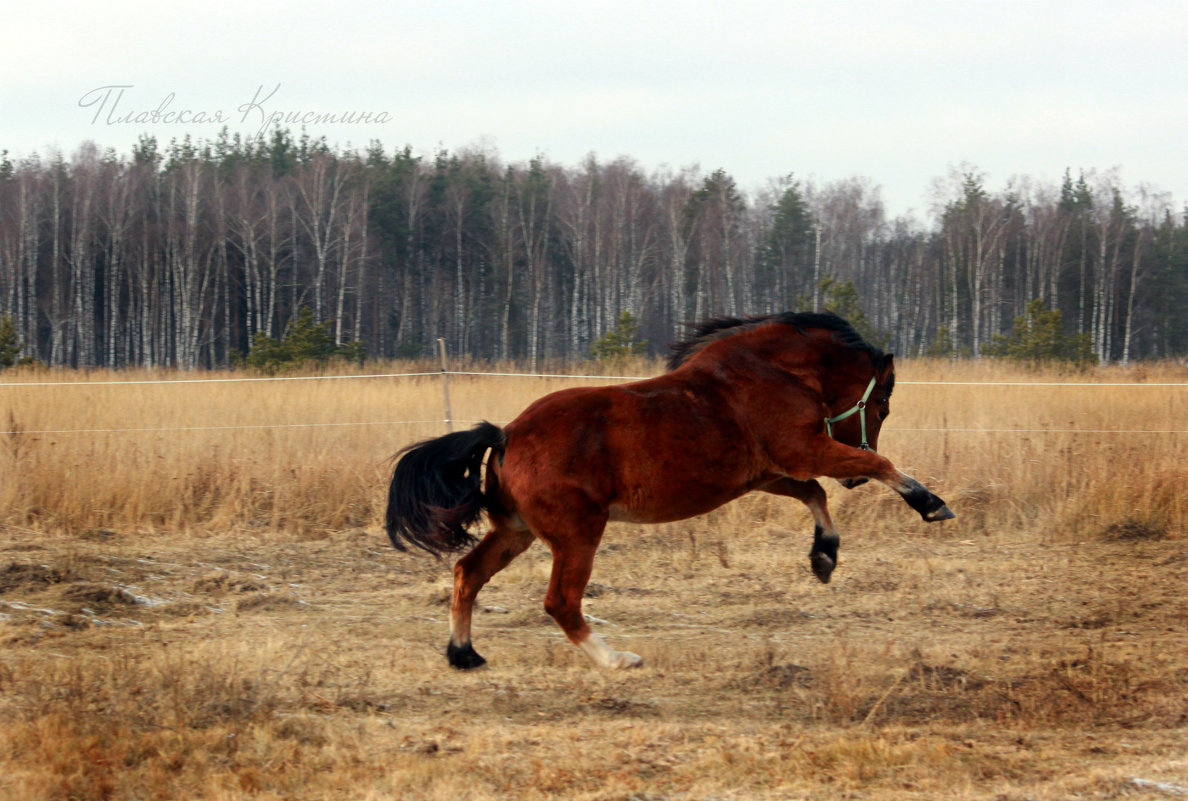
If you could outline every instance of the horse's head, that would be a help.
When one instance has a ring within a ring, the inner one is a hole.
[[[825,426],[830,436],[852,447],[876,450],[882,422],[890,413],[890,398],[894,384],[893,356],[865,340],[850,323],[832,312],[791,312],[745,318],[728,317],[709,320],[694,327],[693,336],[670,346],[673,351],[668,368],[675,371],[691,363],[714,364],[730,361],[735,348],[746,348],[794,374],[809,370],[817,371],[825,405]],[[846,482],[849,487],[862,483],[866,479],[853,479]]]
[[[830,409],[834,413],[826,418],[826,427],[829,434],[838,441],[851,446],[877,451],[879,435],[883,421],[890,415],[890,400],[895,380],[893,354],[881,354],[872,358],[870,367],[840,371],[833,390],[841,409]],[[866,482],[866,478],[844,479],[841,484],[849,489]],[[846,405],[850,398],[854,399],[851,405]]]

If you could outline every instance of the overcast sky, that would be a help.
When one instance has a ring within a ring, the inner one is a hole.
[[[1177,209],[1188,200],[1188,8],[1182,0],[1128,0],[1127,4],[1082,0],[857,2],[721,1],[563,3],[542,1],[334,3],[219,2],[178,4],[97,1],[8,5],[0,28],[0,147],[19,157],[58,149],[68,156],[86,139],[126,154],[138,136],[213,138],[222,127],[251,136],[276,114],[350,115],[346,121],[307,127],[337,145],[363,147],[371,140],[421,153],[477,147],[496,151],[506,163],[538,155],[574,167],[590,152],[605,162],[626,155],[646,169],[723,168],[748,192],[785,173],[820,183],[862,175],[881,188],[889,213],[927,217],[931,184],[965,163],[987,174],[987,188],[997,192],[1018,175],[1056,185],[1066,170],[1117,170],[1127,189],[1147,184],[1172,194]]]

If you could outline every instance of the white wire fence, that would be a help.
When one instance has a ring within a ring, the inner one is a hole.
[[[349,381],[438,377],[443,381],[445,413],[443,418],[434,419],[232,425],[97,428],[0,430],[0,436],[30,435],[101,434],[269,429],[286,429],[444,424],[450,429],[454,423],[473,424],[479,420],[453,420],[449,410],[448,390],[450,376],[497,378],[526,378],[606,381],[627,381],[642,380],[655,376],[454,370],[443,369],[431,371],[303,376],[263,376],[216,378],[166,378],[158,379],[43,381],[33,380],[0,382],[0,398],[8,391],[111,386],[225,384],[267,382]],[[1188,382],[1152,382],[1146,383],[1050,381],[921,381],[899,380],[897,386],[966,386],[1031,388],[1129,388],[1138,390],[1156,388],[1188,388]],[[943,427],[939,428],[886,426],[884,432],[927,432],[1013,434],[1152,434],[1173,435],[1188,434],[1188,429],[1166,428],[1135,429],[1029,428],[1022,427],[988,428]]]

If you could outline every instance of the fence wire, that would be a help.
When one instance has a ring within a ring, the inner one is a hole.
[[[108,380],[90,381],[0,382],[0,388],[27,388],[174,385],[268,382],[364,380],[456,376],[503,378],[507,377],[553,379],[630,381],[647,379],[651,376],[483,371],[436,370],[396,373],[350,374],[311,376],[274,376],[258,377]],[[140,427],[68,429],[20,429],[0,431],[0,436],[85,434],[154,433],[198,431],[228,431],[369,426],[391,426],[446,423],[447,418],[432,420],[398,420],[203,426]],[[1188,429],[1086,429],[1064,428],[888,428],[885,433],[905,432],[1012,434],[1156,434],[1171,435],[1188,434]],[[1110,382],[998,381],[923,381],[901,380],[896,385],[941,386],[1103,388],[1113,387],[1142,388],[1186,388],[1188,383],[1159,382],[1145,383]],[[473,424],[479,420],[453,420],[458,423]]]

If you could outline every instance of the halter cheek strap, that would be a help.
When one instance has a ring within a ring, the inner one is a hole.
[[[838,422],[858,413],[861,427],[861,440],[860,449],[871,450],[867,438],[865,409],[870,396],[876,383],[876,377],[872,377],[861,399],[853,406],[844,412],[832,417],[825,417],[827,435],[832,438],[832,424]]]

